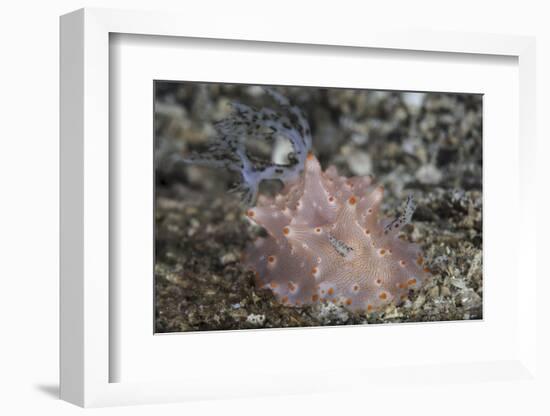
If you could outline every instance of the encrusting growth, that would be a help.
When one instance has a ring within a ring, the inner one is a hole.
[[[397,237],[401,228],[411,221],[415,207],[412,197],[408,198],[405,210],[393,220],[379,220],[378,215],[384,191],[370,176],[347,178],[339,175],[333,165],[323,172],[318,161],[311,152],[311,135],[309,125],[300,109],[291,105],[285,97],[270,89],[265,90],[284,111],[282,115],[268,108],[257,110],[242,104],[233,103],[233,116],[217,123],[218,139],[204,154],[195,154],[185,160],[190,163],[223,168],[240,172],[242,181],[238,189],[242,192],[245,203],[250,207],[257,200],[256,206],[247,209],[247,218],[267,230],[268,237],[258,239],[246,250],[244,261],[255,272],[257,287],[270,289],[284,305],[297,306],[325,301],[333,302],[353,310],[374,311],[390,303],[401,303],[411,290],[420,288],[430,276],[418,247]],[[289,164],[285,165],[259,160],[248,153],[246,146],[247,138],[271,141],[276,137],[283,137],[290,141],[293,151],[288,156]],[[284,189],[273,198],[257,194],[261,181],[276,179],[284,182]]]

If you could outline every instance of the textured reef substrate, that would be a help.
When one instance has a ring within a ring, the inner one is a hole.
[[[156,100],[156,227],[155,266],[156,332],[168,332],[333,325],[482,319],[482,100],[480,95],[434,93],[422,94],[370,91],[323,90],[281,87],[280,92],[305,111],[313,132],[313,150],[324,168],[333,163],[346,176],[372,174],[386,189],[381,213],[391,217],[400,209],[407,195],[413,194],[417,205],[412,224],[404,228],[408,238],[420,244],[434,277],[433,281],[398,307],[391,306],[378,313],[353,313],[331,304],[294,308],[281,306],[269,290],[256,290],[252,273],[246,270],[240,260],[246,245],[263,232],[247,220],[237,195],[227,193],[227,188],[239,178],[222,171],[178,163],[177,155],[190,150],[203,150],[214,133],[213,123],[228,115],[228,101],[235,100],[258,106],[272,104],[258,87],[157,83]],[[254,151],[269,158],[270,148],[259,142]],[[263,192],[275,192],[278,184],[267,184]]]

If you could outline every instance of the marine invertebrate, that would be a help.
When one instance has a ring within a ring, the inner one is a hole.
[[[270,289],[283,304],[294,306],[329,301],[343,305],[352,310],[377,310],[390,303],[399,303],[408,296],[409,291],[419,288],[430,275],[417,245],[399,239],[399,232],[411,219],[414,209],[412,198],[408,199],[404,212],[392,220],[379,220],[378,216],[384,190],[369,176],[347,178],[339,175],[333,165],[323,172],[319,163],[311,151],[310,129],[302,112],[277,92],[267,89],[284,112],[283,116],[268,108],[257,110],[235,102],[233,116],[218,123],[219,140],[210,147],[209,153],[192,155],[188,162],[224,168],[240,172],[242,181],[240,188],[249,207],[256,199],[260,181],[276,178],[284,183],[284,189],[274,197],[259,195],[257,205],[247,210],[248,218],[267,230],[268,236],[256,240],[246,251],[244,262],[255,271],[257,287]],[[245,139],[273,140],[277,136],[283,136],[291,142],[293,151],[288,157],[290,163],[285,165],[259,160],[248,153]]]
[[[311,134],[309,126],[301,110],[297,107],[290,104],[287,98],[272,89],[264,89],[276,102],[284,113],[279,113],[269,108],[256,109],[240,103],[235,102],[231,103],[234,111],[232,115],[216,124],[217,138],[204,153],[195,153],[183,161],[188,163],[221,168],[240,173],[242,182],[233,190],[241,193],[245,204],[250,205],[256,200],[259,184],[265,180],[280,180],[284,182],[291,182],[297,179],[301,173],[308,151],[311,147]],[[287,157],[290,164],[278,164],[259,159],[248,152],[246,145],[247,139],[272,141],[277,137],[283,137],[291,142],[293,150]]]
[[[417,245],[398,239],[400,229],[410,221],[414,208],[412,198],[408,199],[404,212],[393,220],[379,220],[378,215],[384,189],[375,183],[370,176],[347,178],[338,175],[333,165],[323,172],[317,159],[310,153],[306,160],[304,173],[296,183],[289,184],[274,198],[260,197],[257,206],[248,210],[247,214],[250,219],[267,230],[269,237],[257,239],[248,249],[245,261],[256,273],[257,286],[271,289],[280,301],[288,305],[297,306],[328,300],[355,310],[376,310],[392,302],[399,303],[408,295],[410,289],[418,289],[430,275]]]

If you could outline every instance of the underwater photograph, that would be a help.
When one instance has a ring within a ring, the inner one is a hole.
[[[423,92],[186,82],[154,80],[155,252],[155,333],[472,320],[483,319],[482,204],[482,94]]]

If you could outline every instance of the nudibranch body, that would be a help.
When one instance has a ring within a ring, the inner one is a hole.
[[[279,105],[286,114],[280,114],[266,107],[258,110],[235,102],[233,115],[217,124],[218,139],[205,153],[192,155],[186,162],[222,168],[241,173],[241,183],[238,189],[242,192],[245,203],[250,207],[257,199],[257,205],[247,210],[248,218],[267,230],[268,237],[258,239],[245,251],[244,262],[255,272],[257,287],[270,289],[284,305],[298,306],[325,301],[330,301],[354,310],[374,311],[392,303],[401,303],[411,290],[420,288],[430,275],[418,247],[399,238],[399,230],[411,220],[414,205],[410,197],[403,213],[393,220],[379,220],[378,215],[384,189],[375,183],[370,176],[347,178],[339,175],[333,165],[324,172],[311,150],[311,135],[309,125],[300,109],[274,90],[265,90]],[[249,153],[246,146],[246,138],[272,141],[278,137],[286,138],[291,144],[293,150],[286,165],[260,160]],[[275,179],[284,182],[284,189],[273,198],[261,195],[257,198],[260,181]]]
[[[257,239],[247,250],[245,261],[256,273],[256,283],[259,287],[271,289],[278,299],[286,305],[295,306],[330,301],[347,307],[352,310],[378,310],[390,303],[401,303],[408,295],[410,290],[418,289],[430,275],[418,247],[399,238],[399,231],[410,219],[414,207],[410,198],[403,214],[392,221],[379,221],[378,216],[384,188],[375,184],[370,176],[348,178],[339,176],[332,165],[323,173],[316,158],[310,153],[305,163],[305,172],[297,182],[289,185],[276,198],[260,197],[257,206],[248,210],[247,214],[250,219],[267,230],[269,237]]]

